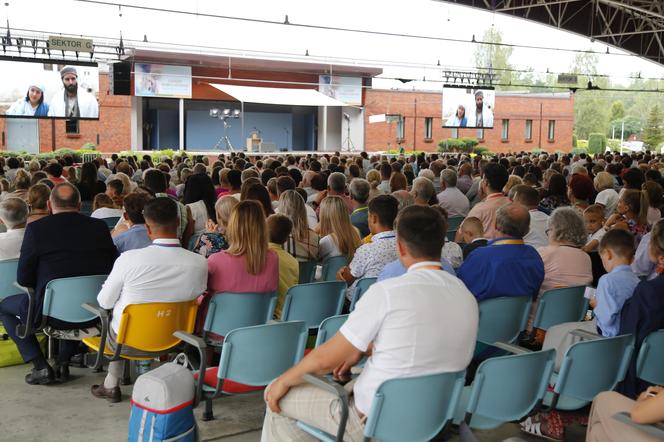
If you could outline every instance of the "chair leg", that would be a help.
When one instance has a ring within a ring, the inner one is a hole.
[[[123,385],[130,385],[131,383],[131,360],[124,360],[123,369],[123,377],[121,381],[122,386]]]
[[[212,399],[208,398],[206,399],[205,400],[205,409],[204,411],[202,420],[205,421],[209,421],[213,419],[214,419],[213,411],[212,406]]]

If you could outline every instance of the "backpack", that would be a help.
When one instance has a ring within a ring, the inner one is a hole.
[[[196,422],[193,412],[195,392],[195,384],[192,371],[187,368],[188,363],[185,355],[181,354],[172,362],[167,363],[138,377],[135,383],[132,395],[128,442],[196,442],[198,438]]]

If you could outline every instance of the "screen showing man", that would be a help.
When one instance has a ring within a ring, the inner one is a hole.
[[[488,88],[481,88],[483,89],[455,86],[445,86],[443,89],[442,101],[443,117],[443,127],[460,128],[493,128],[493,116],[495,100],[495,90]]]
[[[49,104],[49,110],[48,115],[54,117],[79,118],[98,118],[99,111],[97,100],[93,95],[83,88],[79,87],[77,69],[73,66],[65,66],[60,72],[63,87],[54,95]]]

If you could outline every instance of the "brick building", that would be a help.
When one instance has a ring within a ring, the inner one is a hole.
[[[442,97],[440,92],[402,91],[369,89],[365,95],[365,150],[370,151],[381,151],[403,147],[407,150],[437,151],[440,140],[458,137],[475,137],[492,152],[506,152],[529,151],[536,149],[552,152],[558,150],[567,152],[571,150],[574,119],[574,96],[570,93],[531,93],[497,92],[494,113],[494,128],[484,130],[443,128],[441,115]],[[392,115],[395,121],[390,122],[370,123],[368,117],[379,114]]]

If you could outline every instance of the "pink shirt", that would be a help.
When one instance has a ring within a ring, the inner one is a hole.
[[[555,288],[576,286],[589,284],[593,281],[591,260],[589,255],[580,249],[567,246],[550,245],[536,249],[544,262],[545,276],[541,287],[540,294],[547,290]]]
[[[249,274],[246,270],[244,257],[232,255],[224,251],[211,255],[208,259],[208,291],[210,295],[221,292],[250,293],[260,293],[276,291],[278,286],[279,276],[278,257],[276,253],[272,251],[268,251],[265,267],[262,272],[256,275]]]
[[[470,217],[477,217],[482,222],[484,229],[484,237],[488,239],[495,239],[497,236],[497,231],[495,228],[496,213],[499,208],[507,204],[511,201],[501,193],[495,193],[487,196],[484,201],[479,203],[471,209],[467,216]]]

